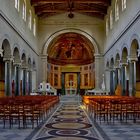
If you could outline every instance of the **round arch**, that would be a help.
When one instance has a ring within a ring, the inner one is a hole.
[[[14,62],[16,63],[20,63],[20,55],[19,50],[16,46],[13,51]]]
[[[106,65],[106,69],[109,69],[109,60],[107,60]]]
[[[119,67],[120,59],[120,54],[117,52],[115,59],[115,66],[118,67]]]
[[[26,62],[26,54],[24,53],[22,53],[21,58],[22,62],[22,66],[26,66],[27,65]]]
[[[110,61],[110,68],[113,68],[114,66],[114,58],[112,57]]]
[[[32,62],[33,70],[36,70],[36,63],[34,59],[33,60],[33,64]]]
[[[31,68],[32,66],[31,58],[29,56],[28,60],[27,64],[28,62],[28,68]]]
[[[130,48],[130,54],[129,52],[130,56],[135,57],[137,57],[137,51],[139,47],[138,41],[139,40],[136,39],[132,40]]]
[[[128,50],[126,46],[124,46],[122,50],[121,61],[123,63],[127,63]]]
[[[140,49],[140,45],[139,47],[140,42],[140,38],[137,34],[133,34],[131,38],[130,37],[129,45],[130,43],[129,48],[131,48],[132,42],[135,40],[137,40],[138,46],[139,48],[137,49]]]
[[[99,46],[95,39],[90,35],[84,31],[76,29],[64,29],[59,31],[58,31],[51,35],[50,36],[47,40],[43,48],[41,53],[44,55],[47,55],[47,50],[49,45],[52,41],[53,39],[62,34],[66,33],[70,33],[71,32],[76,33],[82,35],[90,41],[94,47],[95,53],[95,54],[99,54],[99,48],[98,50]]]
[[[9,58],[7,57],[11,57],[11,49],[9,41],[6,39],[4,39],[2,43],[2,48],[4,52],[3,51],[3,56]]]

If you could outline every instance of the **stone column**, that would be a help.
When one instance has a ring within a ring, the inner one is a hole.
[[[65,73],[62,72],[61,75],[61,90],[62,88],[61,93],[63,95],[65,95]]]
[[[116,80],[116,84],[115,89],[117,87],[119,79],[118,76],[118,72],[119,68],[116,68],[115,73]]]
[[[129,96],[134,96],[136,92],[136,64],[137,58],[132,58],[134,59],[130,58],[128,59],[129,63]]]
[[[118,83],[120,86],[121,82],[121,70],[122,69],[118,68]]]
[[[3,58],[3,59],[5,62],[5,95],[8,96],[12,96],[12,63],[13,59],[11,58]]]
[[[113,73],[113,69],[110,69],[110,95],[114,95],[114,82]]]
[[[29,77],[28,81],[29,85],[29,91],[28,89],[29,93],[29,95],[32,91],[32,71],[30,69],[29,71],[28,74],[29,72]]]
[[[80,72],[78,72],[77,75],[77,92],[80,96],[80,87],[81,79]]]
[[[122,96],[125,96],[126,94],[126,67],[127,63],[121,63],[121,82],[122,92]]]
[[[27,68],[25,67],[22,68],[23,73],[22,78],[22,95],[26,95],[27,83]]]
[[[36,69],[33,69],[32,74],[32,90],[36,90],[37,86],[37,81],[36,76],[37,78],[36,73]]]
[[[117,86],[119,83],[119,68],[115,68],[114,74],[115,72],[114,82],[114,86],[116,87],[114,87],[116,91]]]
[[[104,69],[100,69],[100,65],[103,66],[102,62],[101,59],[102,61],[102,56],[98,54],[95,54],[95,87],[96,89],[100,89],[100,87],[101,81],[100,81],[102,78],[101,70],[102,70]]]
[[[15,96],[19,96],[20,94],[20,79],[19,76],[20,78],[19,74],[20,68],[21,63],[14,63],[15,69]]]
[[[105,69],[105,86],[107,91],[110,92],[110,71],[108,67]]]
[[[26,86],[26,94],[29,95],[30,94],[30,90],[29,92],[30,89],[29,86],[30,88],[30,80],[29,82],[30,76],[30,71],[27,67],[27,73]]]
[[[42,63],[42,69],[41,69],[43,76],[42,74],[43,79],[42,80],[46,82],[47,80],[47,55],[41,57]]]

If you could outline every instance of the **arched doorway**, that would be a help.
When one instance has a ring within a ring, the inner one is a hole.
[[[57,91],[62,93],[63,94],[77,94],[84,93],[86,89],[91,89],[95,87],[95,80],[94,63],[95,59],[94,58],[94,54],[95,52],[94,47],[88,39],[82,35],[81,35],[77,33],[70,32],[68,33],[64,33],[54,38],[50,43],[47,50],[47,76],[46,81],[50,83],[51,85],[57,89]]]

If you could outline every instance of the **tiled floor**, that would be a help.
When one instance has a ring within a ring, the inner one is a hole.
[[[124,123],[116,122],[113,124],[108,124],[101,122],[103,123],[99,123],[99,121],[96,125],[96,129],[97,128],[102,131],[102,130],[104,131],[100,133],[105,133],[109,138],[111,140],[140,140],[140,124],[139,122],[135,123],[131,122]]]
[[[23,140],[34,130],[30,129],[23,129],[11,128],[13,129],[5,128],[7,129],[0,128],[0,140]]]
[[[85,111],[83,105],[79,105],[80,99],[80,97],[76,96],[67,96],[65,97],[61,97],[61,101],[59,105],[54,109],[52,114],[47,118],[46,122],[42,124],[38,127],[34,129],[30,127],[23,129],[24,128],[18,129],[15,125],[11,130],[7,125],[5,129],[3,129],[3,126],[0,122],[0,140],[52,140],[97,140],[95,139],[102,140],[140,140],[140,122],[135,123],[131,122],[123,123],[116,122],[113,124],[109,124],[102,122],[104,121],[98,122],[94,122],[91,116],[89,117]]]
[[[62,103],[58,109],[52,116],[48,122],[42,128],[39,133],[36,134],[36,136],[34,136],[33,140],[46,140],[63,139],[65,140],[69,139],[76,140],[97,140],[101,139],[98,135],[94,129],[94,127],[89,121],[85,113],[79,105],[80,104],[67,102],[68,103]]]

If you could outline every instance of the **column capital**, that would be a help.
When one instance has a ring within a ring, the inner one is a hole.
[[[128,56],[126,57],[122,57],[124,58],[120,59],[120,63],[122,64],[126,64],[127,62],[127,60]]]
[[[114,73],[115,69],[116,68],[110,68],[112,67],[108,68],[105,70],[110,72],[113,71]]]
[[[28,68],[29,67],[25,65],[21,65],[21,69],[23,69],[27,70]]]
[[[127,66],[128,64],[128,62],[121,62],[120,65],[120,67]]]
[[[43,59],[47,60],[48,55],[41,55],[41,59]]]
[[[13,56],[9,56],[11,57],[5,57],[4,56],[3,61],[9,61],[13,62],[14,58],[13,60]]]
[[[116,65],[118,66],[114,66],[114,69],[120,69],[120,65]]]
[[[129,56],[127,59],[128,62],[133,62],[138,61],[138,58],[135,56]]]
[[[103,57],[103,55],[101,54],[94,54],[95,59],[97,59],[98,57],[98,59]]]
[[[16,66],[21,67],[21,62],[14,62],[13,65]]]

